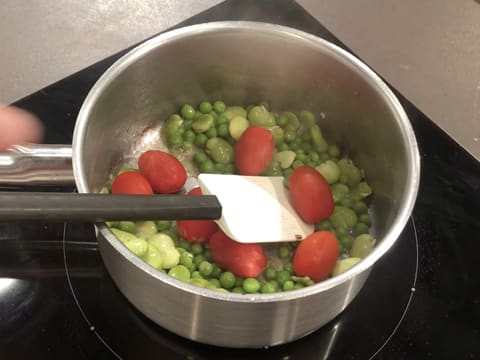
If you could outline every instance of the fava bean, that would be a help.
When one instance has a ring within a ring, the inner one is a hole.
[[[247,117],[251,124],[263,127],[269,128],[275,126],[276,124],[274,116],[266,109],[262,106],[254,106],[249,112]]]
[[[358,236],[353,240],[353,242],[352,247],[350,251],[350,256],[360,258],[365,258],[372,250],[374,246],[374,239],[371,235],[367,234],[362,234]]]
[[[247,113],[245,109],[243,107],[239,106],[229,106],[231,107],[227,107],[224,113],[225,117],[229,120],[231,120],[236,116],[240,116],[245,118],[247,117]]]
[[[332,272],[332,276],[336,276],[346,271],[352,267],[360,261],[361,261],[361,258],[355,257],[351,257],[344,259],[338,260]]]
[[[143,257],[147,253],[148,249],[148,244],[145,240],[138,237],[132,234],[118,229],[112,228],[111,231],[131,252],[140,257]]]
[[[229,124],[229,131],[230,135],[233,139],[238,140],[243,133],[248,127],[250,124],[248,120],[245,117],[241,116],[236,116],[231,119],[231,120]]]
[[[340,176],[340,170],[337,164],[331,160],[327,160],[316,167],[315,168],[325,179],[329,184],[332,184],[338,181]]]
[[[141,238],[146,239],[153,235],[158,231],[154,221],[137,221],[136,224],[136,235]]]
[[[192,123],[192,128],[197,134],[206,132],[213,126],[214,122],[214,121],[213,117],[209,114],[202,114],[199,118]]]
[[[206,146],[206,152],[215,162],[225,164],[233,162],[234,158],[234,150],[231,144],[221,138],[217,137],[213,137],[207,141]]]
[[[183,126],[183,124],[184,120],[177,114],[172,114],[168,119],[165,124],[165,134],[167,138],[178,133],[179,133],[179,131]]]
[[[290,150],[285,150],[287,151],[282,151],[277,153],[274,155],[274,159],[280,163],[281,168],[285,169],[290,167],[296,158],[296,154],[295,152]]]
[[[306,111],[301,111],[298,117],[302,126],[307,129],[311,128],[314,124],[315,126],[315,117],[312,112]]]
[[[136,234],[137,229],[136,226],[135,222],[131,221],[120,221],[118,224],[117,228],[123,231],[128,232],[134,234]]]
[[[343,182],[350,187],[355,186],[360,183],[362,177],[360,169],[349,159],[340,159],[337,164],[339,166],[341,175],[343,178]]]
[[[340,206],[335,206],[334,212],[329,218],[334,227],[338,229],[348,229],[353,227],[357,222],[357,217],[356,213],[352,210],[346,207]]]
[[[157,269],[161,269],[162,267],[162,256],[160,252],[154,245],[150,244],[148,244],[148,248],[146,253],[143,257],[144,261],[153,267]]]
[[[310,132],[313,146],[317,152],[323,152],[327,151],[328,147],[328,145],[323,136],[319,126],[317,125],[312,125],[314,126],[310,127]]]

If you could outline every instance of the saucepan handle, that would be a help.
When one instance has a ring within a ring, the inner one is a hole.
[[[72,164],[72,145],[28,144],[26,145],[16,145],[11,147],[9,151],[0,152],[0,185],[3,186],[64,186],[74,185],[74,178]]]

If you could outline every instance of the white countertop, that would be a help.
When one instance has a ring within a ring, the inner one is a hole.
[[[480,4],[475,0],[408,0],[402,1],[384,0],[299,0],[298,2],[369,65],[394,86],[436,123],[480,161]],[[112,54],[159,32],[222,1],[219,0],[99,0],[29,1],[3,0],[0,4],[0,45],[0,102],[7,103],[12,102]]]

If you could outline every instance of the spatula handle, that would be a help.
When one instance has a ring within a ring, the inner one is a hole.
[[[147,220],[220,219],[222,208],[217,198],[212,195],[197,196],[179,195],[128,195],[82,194],[37,192],[0,192],[0,221],[24,221],[29,220],[52,221],[87,221],[96,222],[120,220]]]

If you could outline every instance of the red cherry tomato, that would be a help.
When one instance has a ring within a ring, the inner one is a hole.
[[[297,247],[293,260],[293,268],[296,275],[301,276],[307,276],[316,282],[324,280],[332,271],[338,258],[339,252],[338,241],[333,233],[326,231],[318,231],[306,237]]]
[[[289,195],[293,207],[304,221],[312,224],[329,217],[333,213],[334,207],[334,200],[329,186],[327,182],[320,173],[310,166],[302,165],[295,169],[290,176],[289,181]]]
[[[186,179],[186,172],[181,162],[168,153],[156,150],[151,150],[143,153],[140,157],[138,163],[140,173],[145,176],[154,190],[158,193],[165,194],[178,192],[184,186]]]
[[[216,263],[222,268],[235,274],[235,275],[247,278],[248,277],[254,278],[261,274],[265,268],[267,263],[267,259],[262,247],[258,244],[246,244],[237,242],[231,239],[221,231],[217,231],[209,240],[209,245],[212,256]]]
[[[112,184],[112,194],[128,194],[149,195],[153,194],[152,188],[146,178],[142,175],[136,172],[130,171],[132,172],[125,172],[115,177],[115,178]]]
[[[275,145],[274,144],[273,136],[269,130],[258,126],[249,126],[240,137],[235,147],[235,157],[236,165],[241,175],[257,176],[261,174],[267,167],[273,159]]]
[[[203,243],[207,242],[212,235],[218,230],[218,225],[212,220],[178,220],[177,225],[179,232],[182,238],[189,242],[194,243]],[[187,194],[194,196],[202,195],[201,189],[198,187],[190,190]]]

